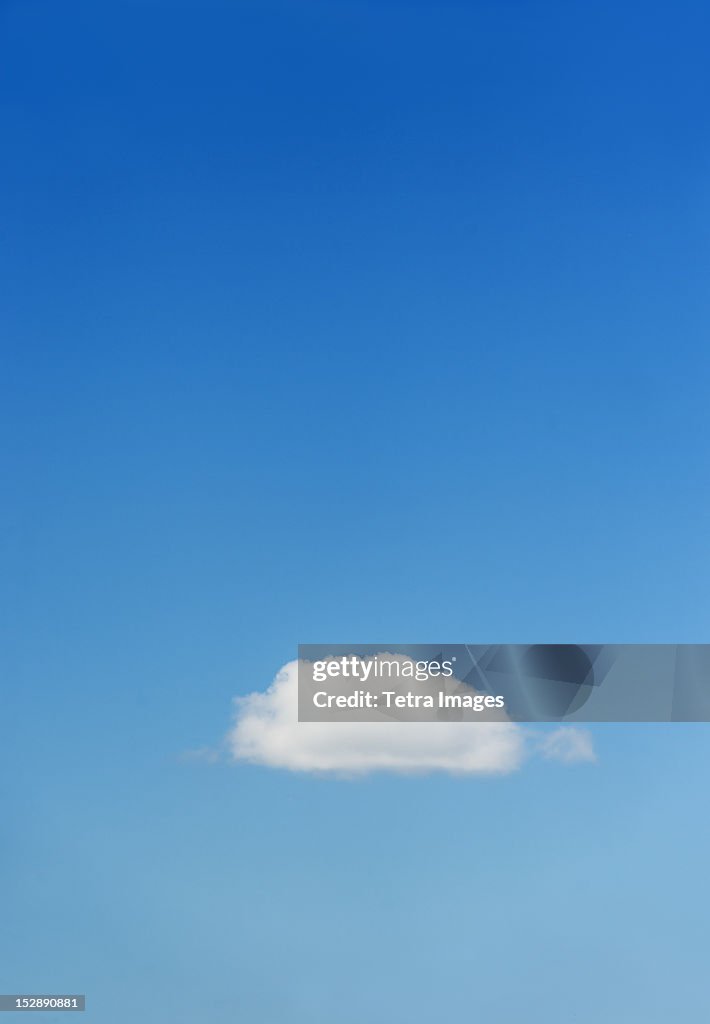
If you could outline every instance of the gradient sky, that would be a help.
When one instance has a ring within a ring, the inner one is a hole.
[[[676,725],[596,728],[597,764],[566,766],[536,761],[506,779],[389,778],[343,781],[185,758],[186,751],[218,746],[230,723],[232,696],[264,688],[301,642],[708,641],[710,149],[707,118],[710,15],[706,3],[434,2],[1,1],[0,11],[2,438],[0,716],[0,991],[87,992],[87,1023],[341,1024],[484,1020],[493,1024],[659,1024],[707,1020],[708,728]]]

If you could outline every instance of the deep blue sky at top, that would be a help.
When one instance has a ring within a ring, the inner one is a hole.
[[[625,903],[631,943],[640,943],[638,978],[648,978],[645,912],[657,872],[710,848],[691,801],[675,803],[707,762],[701,733],[605,732],[598,776],[587,776],[576,806],[564,770],[538,768],[494,791],[433,781],[335,789],[251,769],[197,769],[177,763],[181,751],[216,743],[228,725],[231,696],[264,687],[301,641],[700,641],[708,639],[709,155],[706,3],[474,2],[51,2],[4,0],[0,4],[0,92],[2,616],[9,628],[0,653],[4,822],[14,822],[0,865],[13,883],[4,905],[15,930],[2,958],[14,985],[53,987],[88,987],[105,1001],[129,979],[140,987],[151,1022],[195,1020],[201,991],[222,985],[209,1021],[233,1021],[233,967],[244,1013],[257,1024],[285,1017],[264,958],[272,948],[284,963],[305,936],[329,963],[330,940],[317,930],[350,921],[353,949],[383,905],[414,947],[457,915],[458,889],[440,881],[440,899],[413,929],[407,895],[384,867],[383,902],[366,902],[367,835],[376,832],[383,857],[395,858],[401,833],[414,828],[409,881],[438,861],[496,864],[486,910],[491,921],[513,889],[527,911],[521,940],[529,952],[547,910],[550,943],[569,933],[567,909],[580,892],[574,872],[559,880],[558,845],[577,834],[585,886],[601,862],[607,874],[586,889],[593,938],[577,936],[613,972],[603,897]],[[670,823],[637,891],[619,882],[619,859],[646,857],[659,819]],[[334,1003],[309,1001],[298,967],[300,1021],[333,1020]],[[524,848],[548,884],[524,895],[515,854]],[[662,928],[699,936],[702,924],[661,903]],[[460,824],[463,792],[491,831],[482,842]],[[160,1004],[156,995],[178,980],[190,990],[187,1007]],[[388,1020],[399,1020],[385,970],[373,981]],[[433,1006],[418,997],[404,1007],[413,1024],[432,1018]],[[669,1020],[668,1006],[650,994],[643,1019]],[[314,871],[325,848],[330,889],[323,898]],[[512,936],[503,925],[492,946],[501,965]],[[702,1010],[681,971],[677,976],[692,1016]],[[612,1020],[607,1007],[588,1002],[591,1018]],[[574,1001],[582,983],[570,966],[568,997]],[[629,808],[640,806],[643,819],[626,832]],[[688,939],[674,970],[701,947]],[[549,991],[529,967],[528,990]],[[75,892],[84,894],[80,917],[69,914]],[[279,857],[284,842],[295,856],[287,871]],[[457,847],[436,845],[454,827]],[[115,1006],[101,1021],[129,1019]],[[439,963],[436,983],[455,985]],[[293,809],[310,800],[305,824]],[[334,962],[337,992],[348,990]]]
[[[113,602],[118,620],[170,615],[180,644],[214,632],[262,645],[265,662],[291,654],[295,639],[324,636],[590,636],[607,639],[695,639],[707,618],[706,528],[708,187],[706,12],[703,4],[583,4],[4,3],[2,7],[4,365],[3,406],[17,538],[45,582],[24,592],[30,614],[41,591],[74,628]],[[672,579],[680,601],[660,599]]]

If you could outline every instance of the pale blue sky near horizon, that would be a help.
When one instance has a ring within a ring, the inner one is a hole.
[[[534,759],[507,777],[329,779],[184,757],[188,751],[217,747],[230,725],[233,697],[265,688],[301,642],[702,642],[708,639],[708,268],[708,9],[702,4],[461,3],[108,1],[0,3],[2,462],[0,837],[0,990],[86,991],[88,1024],[428,1022],[433,1019],[631,1024],[707,1018],[708,726],[594,726],[597,763],[569,766]]]

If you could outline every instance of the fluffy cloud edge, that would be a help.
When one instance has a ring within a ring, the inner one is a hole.
[[[560,726],[540,737],[537,744],[539,753],[547,760],[552,760],[567,764],[584,763],[594,763],[597,759],[591,734],[588,730],[573,726]]]

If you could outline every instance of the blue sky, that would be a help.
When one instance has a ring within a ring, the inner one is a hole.
[[[376,777],[347,781],[185,758],[185,751],[216,747],[230,726],[233,697],[264,689],[301,642],[705,641],[708,615],[708,256],[707,9],[703,3],[376,3],[4,2],[0,6],[2,434],[1,710],[0,989],[86,991],[89,1021],[163,1024],[459,1020],[647,1024],[707,1017],[705,972],[708,733],[705,726],[596,728],[597,763],[566,766],[536,758],[506,778]]]

